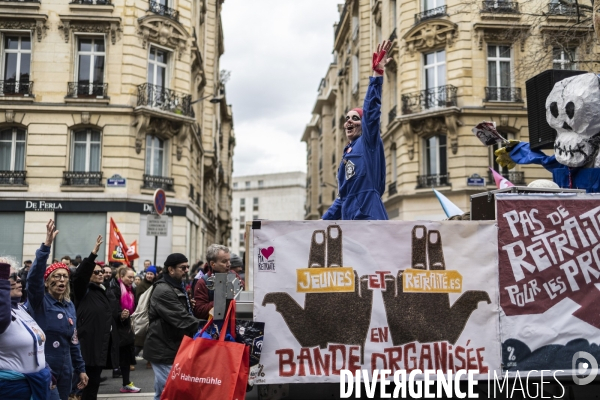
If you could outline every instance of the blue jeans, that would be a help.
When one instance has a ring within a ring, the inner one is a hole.
[[[160,400],[161,395],[172,367],[172,365],[166,364],[162,364],[151,362],[155,377],[155,382],[154,387],[155,393],[154,400]]]

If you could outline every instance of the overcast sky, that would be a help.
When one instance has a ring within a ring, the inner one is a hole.
[[[312,108],[316,100],[318,86],[333,58],[333,25],[338,19],[337,4],[344,0],[225,0],[222,17],[224,27],[225,53],[221,59],[221,68],[232,72],[226,87],[228,103],[233,107],[236,141],[234,160],[234,176],[293,171],[306,171],[306,144],[300,141],[306,125],[310,122]]]

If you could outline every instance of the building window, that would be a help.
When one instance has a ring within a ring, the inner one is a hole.
[[[85,129],[83,130],[75,131],[73,134],[73,146],[72,167],[72,171],[77,172],[100,172],[101,148],[101,134],[99,131],[90,129]]]
[[[11,128],[0,131],[0,171],[24,171],[25,162],[24,164],[25,157],[25,130],[14,128]]]
[[[255,197],[254,199],[253,197],[253,211],[258,211],[259,207],[259,198]]]
[[[165,142],[157,137],[153,136],[147,136],[146,145],[146,154],[145,171],[146,175],[159,176],[163,176],[165,171],[165,151],[164,153],[165,146]]]
[[[424,158],[426,175],[430,176],[437,175],[447,175],[447,160],[446,135],[439,135],[430,137],[424,140],[425,144],[425,156]]]
[[[511,68],[511,47],[504,45],[488,45],[488,100],[505,101],[511,101],[511,91],[510,89],[512,85]]]
[[[253,220],[258,220],[259,218],[258,214],[254,214],[253,216]]]
[[[245,223],[245,216],[240,216],[240,225],[244,225]]]
[[[263,188],[264,186],[264,181],[262,180],[258,180],[258,186],[259,188]]]
[[[3,90],[4,94],[30,94],[30,72],[31,50],[31,43],[30,36],[5,35],[4,40],[4,60],[2,64],[4,85]]]
[[[103,96],[104,92],[103,88],[104,78],[105,52],[104,37],[78,37],[77,46],[78,55],[77,60],[77,95],[86,95]]]
[[[396,183],[397,179],[397,151],[395,143],[393,143],[391,149],[391,177],[391,181]]]
[[[426,90],[434,90],[446,84],[446,70],[445,49],[440,51],[424,54],[424,85]]]
[[[572,48],[567,48],[567,49],[555,47],[553,50],[553,69],[572,70],[576,70],[577,68],[576,57],[576,49]]]
[[[240,245],[244,245],[244,233],[240,233],[239,236]]]
[[[148,83],[157,86],[161,87],[165,87],[167,80],[168,56],[168,52],[153,46],[151,46],[150,49],[148,63]]]
[[[245,181],[245,188],[247,189],[251,188],[250,187],[251,182],[249,181]]]
[[[391,0],[390,3],[390,10],[392,18],[392,30],[396,29],[397,25],[397,9],[396,0]]]
[[[434,9],[442,6],[445,5],[445,0],[423,0],[423,11],[433,10]]]
[[[234,182],[233,185],[233,189],[237,189],[238,187],[238,182]]]
[[[358,92],[359,82],[359,61],[358,54],[354,54],[353,56],[352,54],[352,94],[356,94]]]
[[[240,201],[240,211],[243,212],[245,211],[245,198],[241,198]]]

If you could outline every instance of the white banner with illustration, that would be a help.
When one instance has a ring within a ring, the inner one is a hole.
[[[482,374],[501,370],[497,256],[497,229],[494,221],[469,222],[455,221],[433,222],[375,221],[318,221],[280,222],[262,221],[260,228],[252,231],[252,262],[254,277],[254,320],[265,322],[265,334],[257,383],[339,382],[340,370],[376,369],[407,370],[478,371]]]

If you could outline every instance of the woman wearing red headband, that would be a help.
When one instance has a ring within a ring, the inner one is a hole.
[[[338,197],[323,216],[323,220],[387,220],[388,216],[381,199],[385,189],[386,167],[382,140],[380,135],[381,93],[385,66],[392,58],[385,58],[392,45],[390,41],[384,41],[373,55],[373,76],[370,81],[364,102],[363,108],[354,108],[347,113],[344,127],[348,142],[344,150],[342,159],[338,171]]]
[[[50,367],[57,382],[58,393],[61,400],[67,400],[71,389],[73,369],[79,374],[80,380],[78,386],[81,390],[86,386],[88,381],[77,335],[76,326],[76,314],[74,305],[70,300],[69,278],[70,270],[65,264],[55,263],[46,268],[51,246],[59,231],[55,229],[55,222],[51,219],[47,225],[47,231],[46,240],[36,252],[36,257],[27,278],[27,307],[29,312],[46,335],[46,344],[45,349],[46,361]]]

